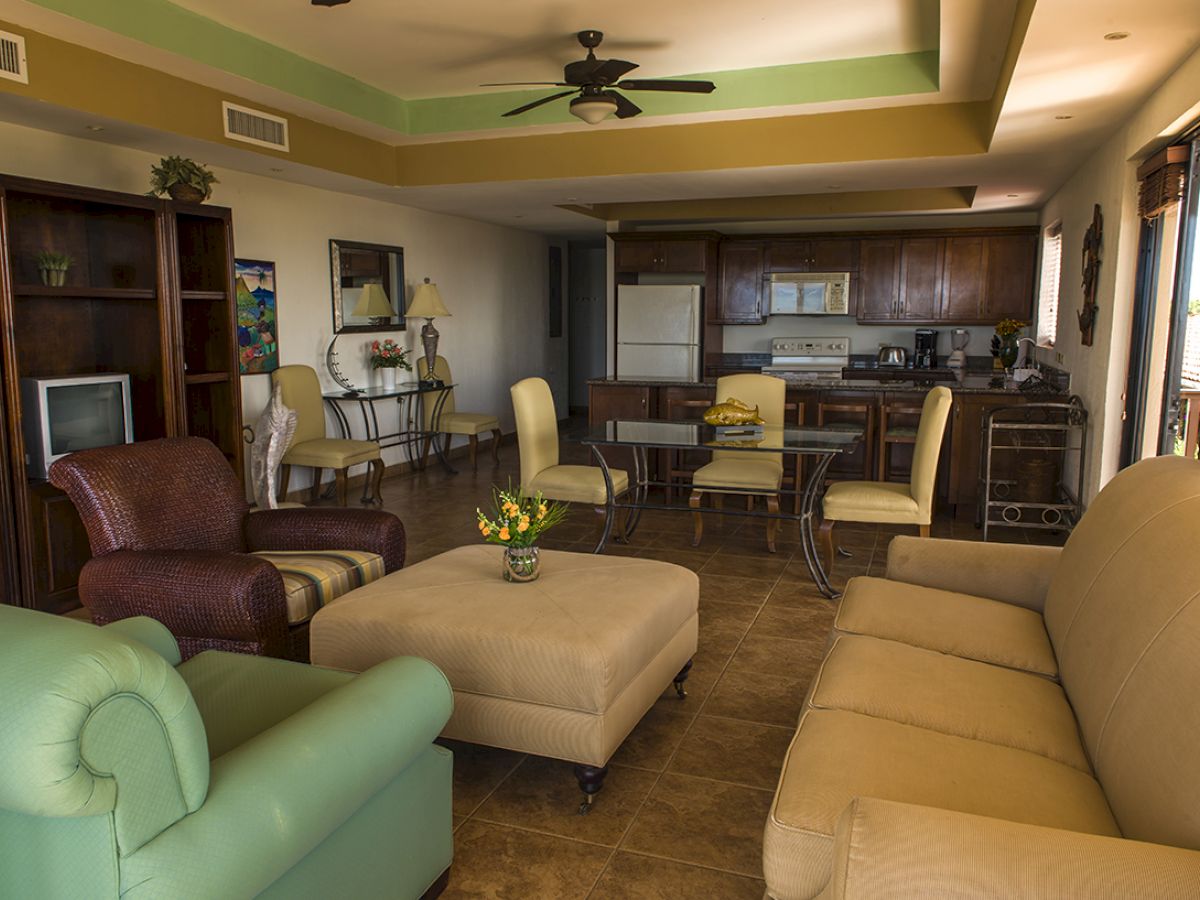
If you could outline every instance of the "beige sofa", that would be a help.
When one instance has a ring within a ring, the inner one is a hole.
[[[897,537],[889,546],[887,578],[860,577],[850,581],[835,621],[832,644],[812,687],[786,759],[765,830],[764,867],[769,896],[783,900],[815,897],[1200,897],[1200,632],[1200,463],[1176,457],[1147,460],[1118,475],[1097,497],[1063,549]]]

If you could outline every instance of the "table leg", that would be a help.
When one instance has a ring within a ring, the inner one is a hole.
[[[823,562],[817,548],[814,533],[814,522],[818,500],[822,490],[825,474],[834,458],[834,454],[823,454],[818,457],[813,466],[802,497],[801,512],[801,542],[807,566],[815,584],[822,595],[830,599],[835,599],[840,595],[832,586],[824,569]]]
[[[435,433],[435,437],[432,443],[436,454],[440,462],[449,474],[458,474],[457,470],[450,464],[448,456],[450,438],[449,434],[441,434],[442,440],[438,441],[436,435],[440,422],[440,418],[447,398],[449,394],[449,390],[442,390],[439,394],[432,413],[430,427]]]
[[[602,533],[593,553],[598,554],[602,553],[610,535],[615,515],[615,493],[610,470],[606,461],[598,446],[592,445],[591,450],[599,465],[606,486],[605,520]]]
[[[643,506],[648,492],[648,470],[647,449],[643,447],[634,447],[633,451],[634,461],[634,482],[630,491],[636,508],[629,510],[624,531],[624,542],[628,544],[639,524]]]

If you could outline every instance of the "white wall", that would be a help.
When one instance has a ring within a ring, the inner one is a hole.
[[[1058,337],[1054,350],[1039,350],[1039,358],[1051,364],[1060,364],[1072,373],[1072,391],[1082,397],[1090,416],[1084,496],[1088,501],[1116,473],[1119,461],[1124,391],[1131,327],[1139,231],[1136,174],[1137,165],[1179,133],[1200,111],[1200,51],[1183,63],[1097,151],[1082,165],[1042,209],[1043,227],[1061,219],[1064,228]],[[1096,203],[1101,204],[1104,228],[1097,302],[1100,308],[1092,347],[1083,347],[1075,315],[1082,306],[1082,242]]]
[[[452,367],[459,410],[497,413],[506,432],[514,429],[509,386],[523,377],[538,375],[550,381],[561,409],[566,410],[566,339],[548,340],[547,239],[535,234],[214,167],[218,180],[211,203],[232,208],[237,256],[276,261],[280,352],[280,363],[313,365],[328,390],[337,387],[324,368],[325,351],[332,335],[328,241],[333,238],[403,246],[409,300],[414,286],[427,276],[436,283],[452,316],[435,321],[441,335],[439,349]],[[146,191],[150,167],[157,155],[0,122],[0,170],[17,175],[135,193]],[[338,339],[338,352],[343,371],[357,386],[371,383],[365,348],[377,334],[348,334]],[[244,420],[252,424],[269,398],[269,375],[243,376]],[[387,334],[420,353],[419,320],[405,332]],[[399,450],[384,451],[388,464],[399,461]],[[307,485],[308,473],[298,473],[293,486]],[[396,425],[394,411],[380,426]],[[564,297],[567,258],[564,245]]]

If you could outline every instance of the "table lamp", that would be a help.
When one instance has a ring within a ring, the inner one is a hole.
[[[433,318],[450,315],[443,302],[436,285],[425,278],[424,282],[417,286],[407,312],[408,316],[425,318],[426,322],[421,331],[421,338],[427,362],[425,380],[436,381],[435,366],[439,334],[433,325]]]
[[[355,317],[369,317],[371,326],[387,326],[396,313],[382,285],[376,281],[362,286],[362,292],[351,314]]]

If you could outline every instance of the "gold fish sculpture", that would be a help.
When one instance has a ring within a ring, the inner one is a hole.
[[[759,414],[759,409],[756,405],[753,409],[743,402],[732,397],[709,408],[704,414],[703,418],[706,423],[712,425],[760,425],[765,423]]]

